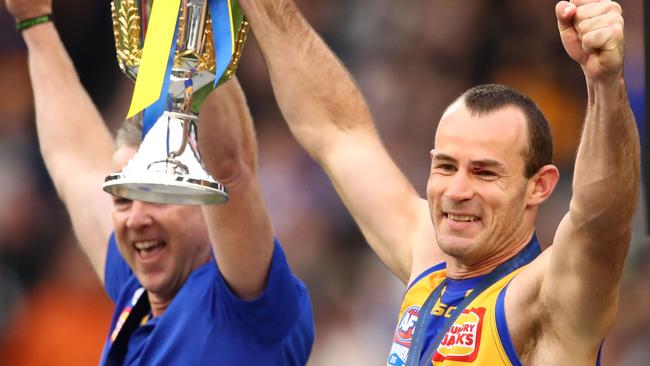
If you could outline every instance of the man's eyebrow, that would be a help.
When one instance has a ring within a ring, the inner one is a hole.
[[[433,159],[436,160],[440,160],[452,162],[456,162],[458,161],[454,158],[446,154],[442,153],[436,153],[433,155]]]
[[[505,169],[505,165],[501,162],[497,160],[491,159],[483,159],[479,160],[474,160],[469,163],[473,166],[484,168]],[[434,160],[451,162],[453,163],[457,163],[457,159],[449,155],[442,153],[436,153],[432,156]]]
[[[496,160],[490,159],[484,159],[480,160],[472,161],[471,164],[475,166],[483,167],[500,169],[504,169],[505,165],[501,162]]]

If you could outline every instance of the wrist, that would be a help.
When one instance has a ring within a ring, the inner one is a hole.
[[[15,25],[17,31],[22,32],[32,27],[47,23],[52,22],[53,18],[51,13],[45,13],[40,15],[31,17],[27,17],[16,21],[16,27]]]
[[[620,98],[627,98],[626,85],[625,81],[622,75],[609,78],[600,78],[596,79],[586,78],[587,91],[588,97],[588,106],[590,107],[603,102],[607,103]]]
[[[590,77],[585,74],[586,83],[588,87],[602,89],[602,88],[609,89],[622,87],[625,88],[625,82],[622,71],[619,73],[613,74],[606,77],[601,76],[597,78]]]

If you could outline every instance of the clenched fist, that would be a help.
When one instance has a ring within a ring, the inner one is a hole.
[[[594,81],[605,81],[622,76],[624,34],[623,30],[624,22],[622,15],[622,10],[619,4],[610,0],[571,0],[570,2],[560,1],[555,8],[561,39],[565,49],[570,57],[580,64],[587,78]]]

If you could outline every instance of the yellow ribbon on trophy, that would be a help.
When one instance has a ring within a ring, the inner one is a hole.
[[[155,102],[160,98],[162,86],[164,82],[170,51],[174,37],[180,4],[180,0],[159,0],[153,2],[151,14],[141,60],[137,77],[134,93],[127,117],[130,118]]]

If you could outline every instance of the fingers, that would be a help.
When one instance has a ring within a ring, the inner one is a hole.
[[[582,35],[586,34],[589,32],[608,27],[617,24],[623,25],[624,21],[621,14],[611,13],[608,13],[594,17],[588,18],[582,20],[578,20],[576,24],[576,28],[579,34]]]
[[[575,16],[575,21],[578,23],[584,20],[596,17],[605,14],[612,13],[620,15],[622,14],[622,10],[621,6],[617,3],[612,1],[600,1],[598,2],[585,4],[577,7],[577,10]]]
[[[578,7],[586,4],[593,3],[601,2],[606,1],[611,1],[609,0],[571,0],[571,3]]]
[[[622,43],[624,21],[622,15],[622,10],[619,4],[609,1],[602,1],[595,3],[591,3],[578,7],[574,19],[575,28],[579,37],[582,41],[582,47],[586,53],[591,53],[598,51],[603,51],[612,50]]]
[[[621,25],[617,24],[612,25],[604,28],[599,28],[584,35],[582,39],[583,48],[586,52],[590,53],[606,51],[611,51],[617,48],[622,43],[623,35],[623,30]]]
[[[576,13],[577,8],[574,4],[567,1],[560,1],[555,8],[557,18],[560,31],[573,27],[573,19]]]

